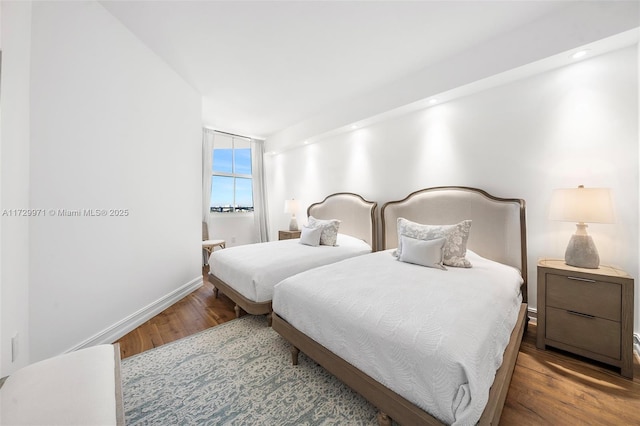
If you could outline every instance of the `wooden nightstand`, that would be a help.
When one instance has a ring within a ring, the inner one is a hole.
[[[537,298],[537,347],[542,350],[548,345],[618,367],[622,376],[633,379],[633,342],[634,281],[625,271],[602,265],[597,269],[578,268],[566,265],[563,260],[545,260],[538,261]]]
[[[301,232],[302,231],[299,231],[279,230],[278,237],[279,240],[283,240],[290,239],[300,238]]]

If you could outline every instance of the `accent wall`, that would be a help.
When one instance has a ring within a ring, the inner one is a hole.
[[[527,206],[529,307],[536,308],[536,264],[539,257],[563,258],[566,245],[576,224],[551,221],[547,218],[552,189],[579,186],[612,188],[616,220],[615,224],[589,224],[589,230],[599,250],[602,263],[620,266],[636,279],[635,332],[640,331],[638,277],[639,166],[638,137],[638,48],[634,45],[562,67],[350,131],[321,139],[311,144],[266,156],[267,186],[270,199],[271,235],[277,235],[277,229],[286,229],[289,218],[279,208],[287,198],[296,197],[300,202],[299,223],[303,225],[307,205],[335,192],[355,192],[382,205],[388,201],[401,199],[413,191],[428,187],[450,185],[477,187],[499,197],[525,199]]]

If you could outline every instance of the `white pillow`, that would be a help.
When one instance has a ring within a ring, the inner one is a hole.
[[[430,240],[421,240],[402,235],[401,238],[403,248],[401,254],[398,258],[399,261],[435,268],[446,270],[443,264],[443,255],[446,239],[442,238]]]
[[[403,246],[401,236],[403,235],[422,240],[431,240],[439,238],[445,238],[446,242],[444,248],[443,261],[444,265],[455,267],[463,267],[468,268],[472,267],[471,263],[465,258],[466,250],[466,246],[472,221],[466,220],[453,225],[428,225],[416,223],[403,218],[398,218],[397,222],[398,242],[397,255],[399,258],[402,254]]]
[[[336,245],[339,226],[341,221],[336,219],[324,220],[317,219],[312,216],[309,216],[308,221],[308,226],[312,228],[321,228],[322,230],[320,240],[320,244],[323,245],[335,246]]]
[[[301,244],[313,246],[318,246],[320,243],[321,234],[322,230],[321,228],[314,228],[303,226],[301,232],[299,243]]]

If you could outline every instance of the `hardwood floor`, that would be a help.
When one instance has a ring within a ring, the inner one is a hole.
[[[616,373],[615,369],[559,351],[549,349],[545,351],[538,350],[535,345],[536,327],[534,323],[530,325],[522,343],[500,423],[502,425],[640,425],[640,364],[638,357],[634,357],[634,380],[625,379]],[[189,335],[235,318],[232,302],[224,294],[214,299],[212,285],[206,281],[206,268],[202,272],[205,279],[204,286],[120,339],[121,354],[124,358]]]
[[[200,288],[118,340],[122,359],[190,335],[195,333],[236,318],[233,302],[221,293],[217,299],[213,294],[213,287],[207,280],[208,268],[203,268],[204,285]]]
[[[500,423],[504,425],[640,425],[640,363],[637,356],[634,357],[634,380],[626,379],[619,375],[614,368],[561,351],[550,349],[543,351],[536,348],[536,324],[530,324],[521,346]]]

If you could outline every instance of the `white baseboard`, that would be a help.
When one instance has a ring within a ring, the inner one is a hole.
[[[66,351],[66,353],[93,346],[100,344],[109,344],[114,342],[175,303],[202,286],[203,282],[202,276],[194,279],[159,299],[109,327]]]
[[[534,323],[537,323],[537,309],[529,307],[528,309],[528,313],[530,321]]]

